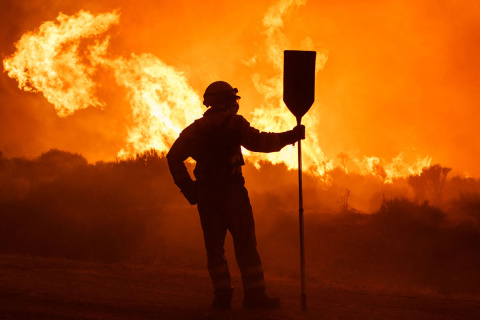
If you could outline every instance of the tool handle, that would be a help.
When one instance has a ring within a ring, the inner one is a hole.
[[[301,143],[301,139],[299,139],[298,144],[298,164],[299,186],[299,216],[300,238],[300,250],[301,272],[301,296],[302,310],[306,311],[307,307],[306,300],[306,293],[305,270],[305,260],[304,237],[304,220],[303,197],[302,174],[302,160]],[[301,118],[297,117],[297,125],[301,125]]]

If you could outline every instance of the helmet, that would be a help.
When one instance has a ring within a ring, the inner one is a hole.
[[[226,99],[230,98],[234,98],[238,99],[241,98],[237,95],[238,89],[233,87],[225,81],[217,81],[212,83],[207,87],[203,96],[204,98],[203,104],[208,107],[213,105],[217,103],[223,103]]]

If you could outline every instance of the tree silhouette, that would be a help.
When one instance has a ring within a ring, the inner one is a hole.
[[[349,208],[348,204],[348,200],[350,195],[350,191],[347,187],[345,190],[344,196],[343,194],[340,200],[341,205],[341,209],[343,212],[347,212]]]
[[[416,200],[422,202],[427,201],[431,202],[436,205],[440,204],[444,187],[445,189],[446,178],[448,174],[451,170],[451,168],[443,167],[438,164],[423,169],[421,175],[413,175],[408,177],[408,183],[414,191]]]

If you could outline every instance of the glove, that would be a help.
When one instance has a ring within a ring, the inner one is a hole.
[[[198,185],[198,181],[189,181],[182,186],[181,191],[185,197],[191,205],[196,205],[198,202],[198,196],[199,190]]]
[[[305,139],[305,126],[301,125],[297,125],[294,129],[281,133],[280,134],[280,138],[282,142],[284,145],[293,144],[301,139]]]
[[[298,125],[292,130],[296,137],[296,141],[305,139],[305,126],[303,125]]]

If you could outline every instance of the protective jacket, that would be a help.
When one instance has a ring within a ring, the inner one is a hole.
[[[167,155],[168,164],[175,183],[181,190],[188,189],[193,181],[188,172],[184,162],[187,158],[192,157],[196,162],[194,173],[195,178],[203,184],[218,185],[226,183],[230,180],[242,177],[241,167],[245,164],[241,150],[241,145],[250,151],[261,152],[273,152],[281,150],[285,145],[295,143],[297,138],[293,131],[278,133],[261,132],[251,126],[247,120],[240,115],[234,115],[221,106],[215,106],[206,111],[202,118],[198,119],[181,132],[179,137],[175,142]]]

